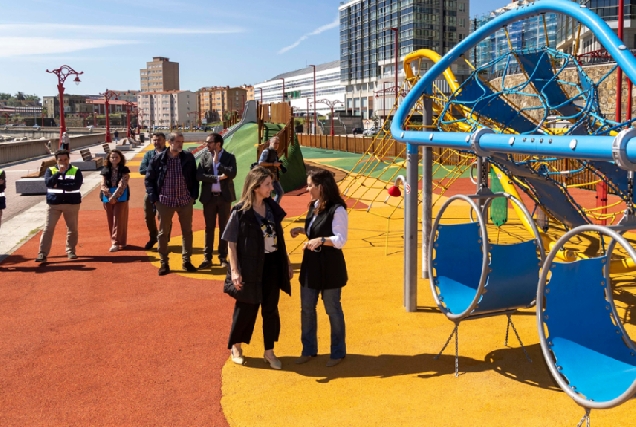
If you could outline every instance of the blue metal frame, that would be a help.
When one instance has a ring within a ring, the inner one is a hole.
[[[448,53],[427,72],[407,95],[397,111],[391,126],[391,132],[395,140],[412,145],[439,146],[470,151],[470,133],[451,133],[403,130],[402,126],[408,114],[422,95],[431,93],[432,84],[435,79],[456,60],[485,38],[499,30],[503,26],[542,13],[560,13],[573,17],[591,30],[608,52],[631,80],[636,82],[636,59],[606,23],[597,15],[579,4],[561,0],[540,0],[531,4],[506,12],[472,33]],[[524,138],[501,134],[489,134],[481,136],[480,147],[487,152],[501,152],[534,155],[547,155],[570,158],[582,158],[607,161],[613,160],[611,147],[614,138],[610,136],[552,136],[546,135],[533,138]],[[629,160],[636,163],[636,146],[626,146],[626,154]]]

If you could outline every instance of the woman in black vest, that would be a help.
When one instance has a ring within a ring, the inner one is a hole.
[[[128,182],[130,177],[130,172],[129,168],[125,166],[126,160],[122,152],[118,150],[112,150],[106,159],[106,163],[101,172],[102,177],[101,194],[102,201],[106,212],[109,229],[111,237],[111,243],[110,252],[115,252],[124,248],[127,244],[127,229],[129,209],[130,190],[128,186]]]
[[[248,174],[245,180],[241,199],[233,208],[222,238],[228,242],[230,267],[225,280],[224,291],[236,299],[228,347],[231,351],[232,362],[243,365],[245,361],[242,352],[241,343],[250,343],[259,307],[263,318],[264,352],[265,362],[275,369],[281,369],[281,362],[273,353],[274,343],[278,340],[280,332],[280,318],[278,310],[278,303],[281,289],[291,296],[291,286],[290,281],[293,276],[293,271],[287,255],[281,223],[287,213],[269,197],[273,188],[271,172],[262,167],[255,167]]]
[[[305,234],[309,240],[305,243],[300,273],[301,295],[301,322],[302,332],[301,339],[303,346],[302,354],[295,362],[299,364],[305,363],[318,354],[316,307],[320,293],[330,321],[331,329],[331,351],[327,367],[335,366],[342,361],[346,354],[344,313],[341,304],[341,288],[345,286],[347,279],[346,265],[342,249],[347,240],[348,228],[348,220],[346,206],[331,172],[324,170],[315,170],[308,173],[307,188],[312,200],[310,204],[304,227],[296,227],[291,230],[291,236],[295,237],[300,234]]]

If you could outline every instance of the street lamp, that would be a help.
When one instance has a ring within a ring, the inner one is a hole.
[[[329,100],[323,99],[325,100],[320,100],[313,102],[314,108],[316,103],[319,103],[327,105],[330,108],[331,112],[331,130],[330,132],[331,136],[334,136],[334,109],[335,105],[339,104],[343,104],[344,105],[342,101],[338,100]]]
[[[67,131],[66,127],[64,113],[64,107],[63,96],[65,88],[64,87],[64,83],[69,75],[75,75],[75,79],[73,80],[78,86],[80,82],[79,75],[83,75],[83,72],[78,72],[69,66],[64,65],[59,68],[51,71],[47,69],[46,72],[51,73],[56,75],[58,79],[58,84],[57,86],[59,94],[60,112],[60,132],[59,143],[61,148],[62,140],[62,135]]]
[[[391,29],[394,33],[394,38],[395,48],[394,46],[395,54],[395,66],[394,64],[395,77],[396,99],[396,105],[398,101],[398,61],[399,57],[398,46],[398,28],[392,27]]]
[[[275,80],[282,80],[282,91],[283,97],[282,102],[285,102],[285,80],[284,78],[280,78]]]
[[[131,138],[130,130],[131,128],[130,123],[130,119],[131,119],[130,115],[132,108],[136,107],[138,105],[135,103],[127,100],[124,104],[126,106],[127,122],[127,138]]]
[[[107,90],[99,95],[104,96],[105,102],[106,125],[106,136],[105,143],[111,143],[112,141],[110,133],[109,109],[109,103],[110,99],[114,97],[116,101],[118,98],[117,93],[111,90],[105,89]]]
[[[310,65],[308,66],[313,67],[313,98],[315,102],[316,99],[316,66],[314,65]],[[314,136],[316,134],[317,128],[317,124],[316,107],[314,102]]]

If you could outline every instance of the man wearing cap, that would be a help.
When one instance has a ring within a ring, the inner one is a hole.
[[[42,235],[40,241],[39,252],[35,262],[45,262],[51,248],[55,227],[60,217],[63,216],[67,227],[66,252],[69,259],[77,259],[76,248],[78,240],[78,214],[80,209],[81,199],[80,189],[83,182],[83,177],[81,172],[77,167],[70,165],[70,159],[68,150],[59,150],[55,153],[56,165],[47,169],[44,177],[47,190],[46,198],[47,206],[47,215]]]

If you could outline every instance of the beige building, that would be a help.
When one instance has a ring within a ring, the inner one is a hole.
[[[245,103],[249,99],[248,95],[249,91],[244,87],[239,87],[231,88],[227,86],[202,87],[198,92],[198,106],[199,118],[201,121],[205,120],[210,123],[222,120],[225,114],[234,111],[242,113]],[[253,97],[253,87],[252,89],[252,99]]]
[[[147,68],[140,71],[141,92],[158,92],[179,90],[179,64],[175,62],[170,62],[168,57],[153,57],[153,61],[147,63]]]
[[[197,94],[190,91],[158,91],[156,92],[143,92],[138,95],[139,119],[143,125],[148,126],[170,127],[179,125],[184,126],[192,126],[196,124],[195,115],[190,113],[197,111]]]
[[[248,102],[250,100],[254,100],[254,86],[252,85],[245,85],[245,84],[240,87],[246,90],[247,98]]]

